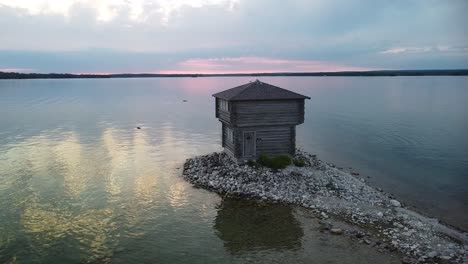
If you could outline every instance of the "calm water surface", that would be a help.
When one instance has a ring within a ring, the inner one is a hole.
[[[0,263],[74,263],[87,262],[138,263],[239,263],[243,262],[352,263],[399,263],[396,258],[382,255],[345,239],[319,233],[317,224],[308,211],[300,208],[226,199],[203,190],[193,188],[179,177],[181,164],[188,157],[220,150],[220,125],[214,116],[214,100],[210,94],[247,82],[253,78],[158,78],[152,79],[69,80],[0,80]],[[438,217],[451,224],[468,230],[468,77],[396,77],[360,78],[274,77],[261,80],[305,94],[313,98],[306,103],[306,121],[297,130],[297,145],[327,161],[371,177],[372,182],[425,214]]]

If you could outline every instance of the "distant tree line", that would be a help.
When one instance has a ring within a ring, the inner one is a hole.
[[[0,72],[0,79],[60,79],[81,78],[110,78],[110,76],[102,75],[98,75],[82,74],[84,75],[69,74],[47,73],[49,74],[31,73],[27,73],[5,72]]]
[[[265,73],[228,74],[129,74],[125,73],[121,74],[80,74],[58,73],[29,73],[7,72],[0,72],[0,79],[68,79],[91,78],[137,78],[160,77],[214,77],[251,76],[459,76],[468,75],[468,69],[455,69],[451,70],[392,70],[370,71],[353,71],[331,72],[287,72]]]

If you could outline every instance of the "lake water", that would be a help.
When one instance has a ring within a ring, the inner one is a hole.
[[[385,256],[362,245],[318,232],[318,225],[307,210],[295,207],[229,199],[191,186],[180,178],[181,166],[186,158],[221,150],[220,124],[214,116],[214,100],[210,94],[251,81],[253,77],[220,78],[176,78],[69,80],[0,80],[0,263],[78,263],[82,262],[143,263],[240,263],[244,262],[285,263],[389,263],[399,263],[395,257]],[[297,132],[297,145],[324,160],[357,172],[406,204],[427,215],[437,217],[452,225],[468,231],[468,77],[270,77],[259,79],[312,97],[306,103],[305,123],[299,126]]]

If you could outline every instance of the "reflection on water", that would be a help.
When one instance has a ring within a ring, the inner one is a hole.
[[[180,168],[186,158],[221,150],[220,125],[214,116],[213,92],[248,82],[248,78],[135,79],[91,80],[28,80],[0,81],[0,263],[220,263],[224,262],[309,263],[318,259],[330,263],[340,263],[345,256],[352,263],[374,263],[379,254],[366,248],[356,248],[340,238],[318,238],[310,219],[300,217],[288,206],[258,204],[222,198],[207,191],[194,188],[180,178]],[[268,82],[294,90],[313,97],[306,105],[306,122],[298,128],[298,145],[328,160],[359,168],[360,172],[375,176],[374,180],[386,189],[391,189],[411,203],[456,225],[466,228],[467,186],[468,157],[466,135],[468,128],[466,103],[467,91],[462,85],[467,78],[428,78],[264,78]],[[380,259],[379,263],[394,263],[390,260]]]
[[[226,249],[233,253],[241,253],[245,251],[272,250],[298,250],[301,246],[301,239],[303,235],[302,229],[298,221],[294,218],[291,206],[281,205],[260,204],[254,201],[247,201],[230,198],[223,198],[217,214],[214,227],[217,231],[217,235],[224,241],[224,245]]]
[[[187,184],[177,177],[175,166],[192,152],[183,148],[191,137],[180,133],[173,133],[174,129],[168,123],[159,128],[153,129],[125,131],[108,127],[104,128],[100,137],[96,137],[96,141],[89,143],[80,142],[80,136],[77,132],[55,131],[45,131],[40,135],[19,141],[2,148],[0,164],[2,222],[0,239],[1,257],[0,262],[10,261],[29,262],[75,262],[81,259],[88,261],[111,262],[115,250],[121,239],[140,238],[145,235],[144,226],[146,221],[154,221],[169,211],[188,206]],[[151,139],[157,140],[158,144],[151,144]],[[167,162],[159,162],[164,157]]]
[[[57,161],[61,163],[62,165],[64,186],[65,190],[69,192],[69,194],[75,198],[77,198],[84,189],[86,189],[86,184],[85,173],[80,169],[86,167],[84,164],[79,164],[82,160],[81,156],[82,148],[75,133],[70,133],[65,140],[61,141],[52,151],[58,155]]]
[[[102,138],[102,142],[103,146],[108,154],[109,159],[108,160],[109,172],[105,176],[105,180],[106,192],[111,200],[118,196],[121,192],[122,180],[119,176],[118,173],[126,169],[125,166],[130,157],[127,156],[128,152],[123,148],[117,144],[121,142],[117,142],[111,130],[107,128],[103,133]]]
[[[102,261],[110,259],[106,258],[112,255],[113,240],[109,238],[110,233],[116,228],[115,224],[111,220],[114,212],[109,209],[97,210],[88,210],[77,215],[75,215],[70,211],[54,208],[42,208],[36,203],[32,203],[25,208],[20,221],[25,232],[31,240],[28,244],[30,250],[36,254],[37,261],[42,262],[55,261],[59,260],[66,261],[77,261],[62,253],[69,251],[83,250],[85,254],[91,256],[86,260],[90,261],[99,259]],[[21,259],[27,263],[30,259]],[[75,257],[83,257],[79,255]],[[59,259],[56,258],[58,254]]]

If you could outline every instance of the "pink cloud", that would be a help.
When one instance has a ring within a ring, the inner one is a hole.
[[[259,57],[228,57],[224,58],[213,58],[203,59],[199,58],[186,60],[178,64],[175,69],[158,71],[158,73],[185,73],[189,74],[200,73],[241,73],[264,72],[318,72],[325,71],[329,72],[338,71],[357,71],[376,70],[376,68],[360,67],[346,65],[332,62],[311,60],[292,60],[271,58]]]
[[[31,68],[0,68],[0,72],[23,72],[25,73],[32,72],[35,70]]]
[[[103,75],[118,74],[122,72],[106,72],[98,71],[96,72],[71,72],[74,74],[91,75]],[[131,72],[129,73],[133,73],[134,72]],[[139,73],[137,72],[136,72],[135,73]],[[127,73],[126,71],[125,73]]]

